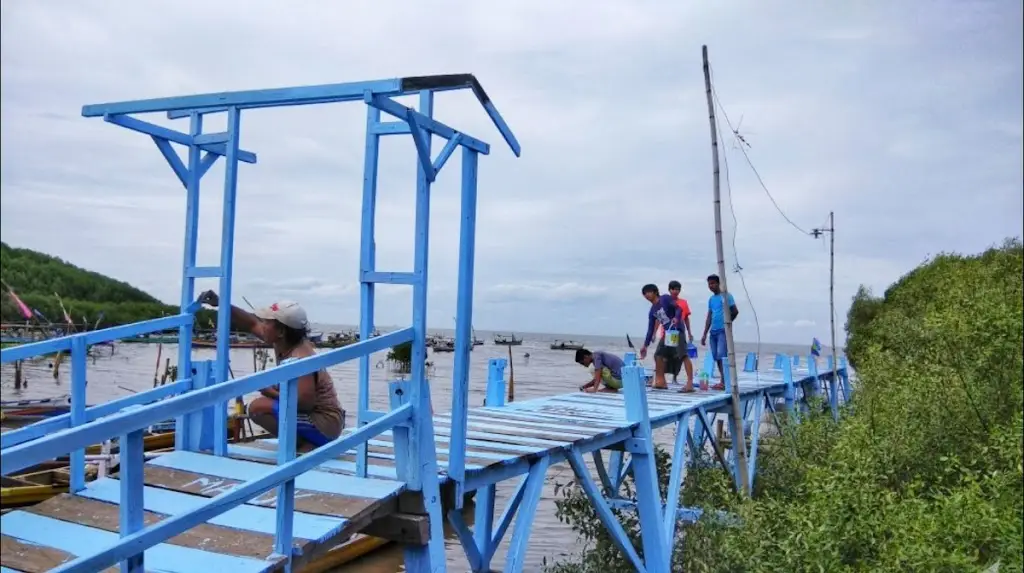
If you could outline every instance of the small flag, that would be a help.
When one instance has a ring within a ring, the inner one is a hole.
[[[72,319],[65,308],[61,299],[59,295],[55,292],[54,294],[57,299],[63,314],[65,320],[68,325],[73,327],[74,323]]]
[[[19,311],[26,320],[30,320],[33,315],[31,311],[25,304],[16,294],[12,289],[8,290],[10,296],[12,300],[18,308]]]
[[[820,356],[821,351],[822,347],[820,342],[817,338],[813,338],[810,351],[813,356]]]

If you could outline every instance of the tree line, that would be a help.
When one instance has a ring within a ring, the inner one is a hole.
[[[0,243],[0,277],[30,309],[39,311],[46,319],[37,319],[43,324],[47,321],[64,324],[60,301],[76,325],[100,323],[100,328],[178,314],[178,306],[167,305],[151,295],[127,283],[79,267],[55,257],[29,249],[11,247],[5,243]],[[24,323],[25,319],[7,292],[0,299],[0,319],[5,323]],[[207,328],[215,316],[213,311],[205,309],[197,314],[197,327]],[[62,298],[59,302],[55,293]]]
[[[731,478],[708,457],[686,476],[681,503],[709,510],[695,524],[678,528],[672,571],[1021,571],[1024,540],[1024,262],[1024,248],[1017,238],[977,255],[941,254],[902,277],[879,297],[861,287],[847,314],[847,355],[856,372],[855,393],[837,422],[820,402],[796,424],[784,416],[779,432],[762,439],[753,496],[744,500],[734,493]],[[632,571],[599,522],[578,485],[559,488],[558,516],[575,530],[585,550],[547,567],[550,573],[612,573]],[[640,552],[639,525],[634,514],[618,514]],[[668,454],[658,451],[663,491],[667,486]],[[716,518],[714,511],[725,509],[733,519]]]

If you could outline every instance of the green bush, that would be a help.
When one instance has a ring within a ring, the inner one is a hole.
[[[738,518],[732,526],[706,518],[677,535],[676,566],[689,571],[977,571],[999,564],[1000,571],[1021,571],[1024,539],[1024,313],[1024,248],[1014,239],[977,256],[942,254],[898,280],[880,299],[861,288],[848,314],[849,353],[858,373],[855,397],[836,423],[826,414],[817,414],[764,439],[752,499],[740,501],[723,494],[723,472],[708,465],[689,474],[684,497],[690,505],[730,509]],[[578,504],[573,486],[558,507],[590,551],[550,569],[562,573],[631,571],[630,567],[600,551],[603,533]]]

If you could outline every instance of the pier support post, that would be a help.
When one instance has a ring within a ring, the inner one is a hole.
[[[643,379],[642,369],[636,366],[628,366],[623,369],[624,396],[627,420],[636,425],[632,439],[626,445],[632,457],[632,463],[645,564],[648,573],[670,573],[671,552],[664,526],[662,505],[654,451],[653,434],[648,409],[647,394]]]
[[[480,571],[488,571],[490,567],[490,559],[494,552],[489,549],[492,544],[496,490],[496,485],[486,485],[477,492],[474,511],[474,529],[473,534],[474,542],[481,557]],[[505,388],[504,371],[506,364],[506,359],[490,359],[488,366],[488,377],[485,402],[486,407],[500,407],[505,405]]]

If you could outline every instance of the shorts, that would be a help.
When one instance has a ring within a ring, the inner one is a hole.
[[[725,359],[728,354],[728,349],[725,330],[721,330],[719,331],[711,331],[709,336],[710,342],[710,349],[714,360],[717,361]]]
[[[622,383],[621,379],[615,378],[613,374],[609,368],[603,367],[601,373],[601,381],[606,387],[618,390],[622,388]]]
[[[654,356],[662,358],[668,360],[675,359],[677,355],[677,347],[669,347],[664,344],[664,339],[659,341],[659,342],[656,350]]]
[[[297,437],[317,447],[328,443],[340,436],[345,424],[345,413],[343,410],[339,419],[332,416],[316,412],[309,413],[299,412],[297,416]],[[279,400],[273,399],[273,413],[279,417]]]

